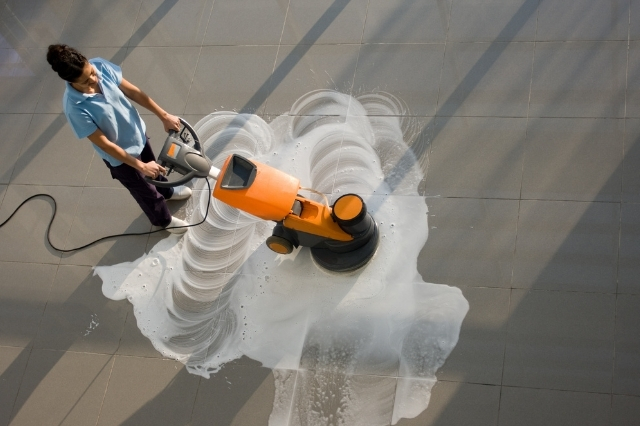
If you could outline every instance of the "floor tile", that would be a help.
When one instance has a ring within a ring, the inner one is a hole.
[[[294,47],[284,46],[280,47],[275,69],[271,82],[273,89],[268,98],[265,113],[277,115],[290,111],[291,107],[301,96],[318,89],[336,90],[350,95],[352,87],[359,46],[353,45],[320,45],[318,46],[298,46]]]
[[[223,46],[221,47],[203,47],[195,74],[185,111],[186,114],[207,114],[220,110],[239,110],[252,113],[262,108],[271,91],[270,81],[275,62],[277,50],[277,46]]]
[[[537,43],[534,62],[529,116],[536,117],[623,117],[626,79],[627,46],[626,42],[559,42]]]
[[[11,425],[81,425],[96,424],[113,362],[110,356],[104,355],[42,350],[33,350],[31,354],[14,408]]]
[[[0,282],[0,292],[2,296],[0,300],[0,345],[8,346],[25,347],[31,346],[41,324],[49,293],[57,271],[57,266],[32,263],[0,262],[0,273],[3,278]]]
[[[605,394],[571,392],[543,389],[532,389],[503,387],[500,405],[499,426],[517,425],[526,426],[542,425],[549,426],[593,426],[609,424],[611,397]]]
[[[640,41],[633,41],[629,43],[627,79],[626,102],[626,117],[630,117],[639,118],[640,116],[640,45]],[[640,10],[640,4],[636,7]]]
[[[124,355],[151,358],[162,358],[161,353],[155,349],[149,340],[141,332],[137,324],[136,318],[133,312],[132,304],[126,303],[122,309],[126,312],[126,319],[117,351],[118,355]]]
[[[509,43],[495,42],[493,43],[447,43],[440,86],[437,116],[482,116],[527,117],[534,43]]]
[[[70,45],[76,48],[126,46],[132,36],[135,27],[136,21],[142,0],[88,0],[81,2],[74,2],[71,7],[60,39],[62,43]]]
[[[285,18],[289,4],[289,0],[265,0],[258,2],[251,0],[215,0],[210,20],[203,43],[205,45],[276,45],[280,42]]]
[[[86,180],[84,184],[85,188],[102,187],[119,188],[123,188],[119,181],[112,178],[109,170],[100,156],[96,154],[91,160]],[[87,138],[85,143],[91,143]]]
[[[48,68],[42,76],[43,84],[35,110],[36,113],[52,113],[61,114],[63,110],[62,100],[66,86],[65,82],[52,70],[48,64],[46,64]],[[117,65],[121,66],[126,56],[127,50],[122,48],[83,47],[79,50],[86,58],[90,59],[98,57],[103,58]],[[43,62],[46,57],[46,50],[42,49],[38,54],[41,55]],[[66,123],[65,126],[70,126]]]
[[[630,3],[630,28],[629,30],[630,40],[640,40],[640,23],[638,19],[640,16],[640,6],[637,2],[637,0],[632,0]]]
[[[618,280],[617,293],[625,293],[640,294],[640,282],[638,278],[640,271],[640,266],[637,261],[640,257],[640,205],[636,204],[622,204],[621,209],[620,251],[618,269]]]
[[[290,0],[281,41],[282,44],[322,44],[345,43],[361,43],[367,9],[368,0]]]
[[[108,300],[102,295],[102,280],[97,276],[93,276],[93,267],[83,266],[63,266],[59,267],[47,304],[37,338],[34,343],[34,348],[53,349],[69,351],[111,354],[115,353],[122,335],[126,314],[125,302]]]
[[[0,425],[8,425],[18,391],[23,377],[30,351],[31,350],[21,348],[0,346],[0,381],[2,385],[0,388]]]
[[[30,113],[34,112],[43,84],[44,77],[52,71],[44,59],[45,55],[45,49],[24,49],[2,48],[0,52],[0,91],[2,95],[2,102],[0,102],[0,113]]]
[[[620,120],[596,119],[557,119],[542,118],[529,120],[524,158],[522,185],[522,198],[592,201],[620,201],[621,191],[624,122]]]
[[[418,258],[418,271],[426,281],[464,287],[494,287],[509,288],[511,283],[519,202],[514,200],[428,198],[427,203],[429,210],[429,237]]]
[[[540,2],[537,26],[537,41],[598,40],[627,40],[629,17],[629,2],[622,0],[579,0],[568,3],[561,0],[544,0]]]
[[[510,296],[510,290],[506,289],[472,288],[463,288],[463,294],[469,303],[469,310],[462,324],[457,345],[437,373],[438,380],[471,383],[501,385],[509,310]]]
[[[408,44],[404,45],[362,45],[355,76],[354,87],[354,93],[359,94],[374,92],[388,92],[401,99],[405,102],[409,110],[406,115],[421,116],[432,116],[435,112],[438,94],[438,86],[444,50],[444,44],[437,44],[415,45]]]
[[[449,0],[424,1],[388,0],[371,0],[368,7],[363,39],[363,43],[415,43],[444,42],[449,22],[449,15],[451,4]]]
[[[522,386],[551,389],[609,393],[611,389],[614,349],[615,295],[570,292],[526,291],[513,289],[511,299],[511,307],[504,367],[503,386]]]
[[[210,18],[213,0],[193,0],[184,2],[159,0],[143,0],[138,13],[133,33],[129,42],[129,46],[198,46],[202,41]],[[171,84],[166,84],[163,88],[172,88]],[[170,65],[171,61],[164,61],[165,66]]]
[[[146,232],[151,229],[151,224],[138,205],[126,189],[122,188],[85,188],[79,200],[73,223],[65,243],[65,249],[76,248],[103,237],[123,233],[137,233]],[[143,255],[148,235],[119,237],[101,242],[82,250],[63,255],[61,263],[66,264],[96,266],[101,265],[109,265],[126,261],[132,261]]]
[[[483,41],[497,42],[502,41],[534,41],[536,33],[536,21],[539,0],[453,0],[451,8],[451,20],[448,37],[448,41],[470,41],[474,42]]]
[[[616,204],[543,201],[523,201],[520,209],[513,275],[513,287],[538,289],[614,293],[616,289],[620,207]]]
[[[640,301],[640,297],[636,295],[618,295],[617,302],[615,339],[615,363],[613,385],[613,392],[617,394],[623,394],[640,396],[640,313],[638,310],[638,304]]]
[[[124,78],[140,88],[146,93],[164,110],[175,115],[180,115],[184,112],[199,54],[199,47],[139,47],[129,49],[128,56],[124,62],[122,69]],[[154,116],[152,112],[138,105],[134,104],[139,113],[145,116],[147,126],[152,125],[160,127],[160,121]]]
[[[194,405],[200,377],[188,373],[181,363],[171,360],[116,356],[97,426],[112,425],[145,425],[162,424],[173,425],[189,423]]]
[[[2,28],[2,33],[8,44],[15,48],[46,47],[59,38],[66,20],[70,7],[73,2],[72,0],[7,0],[0,12],[0,24]]]
[[[53,203],[50,199],[43,197],[38,197],[25,204],[5,226],[0,229],[0,241],[4,242],[0,246],[0,261],[9,261],[59,264],[61,253],[54,250],[47,241],[46,230],[55,208]],[[0,211],[0,223],[8,218],[23,201],[36,194],[43,193],[53,196],[57,202],[57,213],[51,227],[50,235],[52,244],[59,248],[64,248],[64,243],[72,224],[74,215],[82,192],[82,188],[56,186],[10,185],[5,194]]]
[[[426,179],[426,196],[459,197],[509,198],[517,200],[520,196],[523,154],[525,146],[526,119],[517,119],[486,117],[457,117],[445,118],[437,117],[435,120],[434,133],[429,156],[429,166]]]
[[[32,120],[19,156],[14,167],[11,183],[35,185],[57,185],[82,186],[86,178],[90,162],[95,152],[87,140],[78,140],[63,114],[35,114]],[[69,163],[73,156],[73,165]]]
[[[3,134],[3,142],[0,146],[0,183],[9,184],[13,171],[21,149],[24,144],[25,136],[31,120],[32,114],[0,114],[0,133]]]
[[[224,367],[208,379],[201,380],[193,412],[192,422],[193,426],[217,424],[233,426],[248,425],[268,425],[277,391],[274,381],[274,377],[271,370],[263,367],[242,365],[224,366]],[[292,382],[295,382],[295,372],[291,372],[294,376]]]
[[[636,171],[640,165],[640,120],[636,119],[625,119],[624,154],[622,172],[622,202],[640,202],[640,177]]]
[[[636,397],[619,395],[613,395],[612,400],[612,415],[611,426],[634,426],[640,417],[640,398]]]
[[[500,387],[463,383],[455,383],[443,381],[438,381],[433,388],[428,408],[413,419],[403,419],[396,423],[397,426],[456,426],[460,425],[471,426],[482,426],[493,425],[497,424],[500,396]]]

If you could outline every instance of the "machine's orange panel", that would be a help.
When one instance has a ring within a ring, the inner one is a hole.
[[[213,196],[229,205],[265,220],[281,221],[290,213],[300,186],[298,179],[267,165],[253,161],[249,161],[237,155],[232,155],[225,161],[213,191]],[[253,165],[254,169],[248,170]]]
[[[302,204],[302,211],[299,217],[292,214],[287,216],[283,223],[284,227],[298,231],[320,236],[339,241],[350,241],[354,238],[342,230],[331,216],[331,209],[325,205],[307,199],[297,198]]]

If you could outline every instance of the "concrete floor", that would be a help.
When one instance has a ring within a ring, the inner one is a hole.
[[[26,196],[45,191],[57,198],[58,212],[50,234],[54,245],[70,248],[111,233],[148,231],[151,227],[127,192],[113,182],[87,141],[77,141],[61,113],[62,83],[45,61],[46,46],[57,41],[70,44],[91,57],[100,56],[122,65],[125,78],[140,86],[167,110],[194,122],[216,110],[239,110],[257,113],[268,120],[286,111],[299,96],[321,87],[352,94],[384,90],[402,99],[423,126],[417,148],[428,159],[422,191],[430,210],[430,236],[417,261],[424,280],[460,287],[470,306],[457,346],[441,369],[427,411],[400,425],[640,425],[640,49],[640,0],[0,0],[0,221],[4,221]],[[91,267],[135,260],[164,236],[133,237],[106,242],[72,255],[61,255],[46,244],[45,231],[52,212],[52,202],[42,198],[25,205],[0,232],[0,425],[267,425],[273,402],[274,382],[271,371],[243,358],[208,380],[190,374],[177,362],[162,359],[137,329],[129,302],[106,300]],[[143,111],[155,149],[165,140],[158,119]]]

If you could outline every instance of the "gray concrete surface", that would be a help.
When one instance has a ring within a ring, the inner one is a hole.
[[[50,235],[54,244],[69,248],[111,233],[150,230],[150,225],[126,191],[115,184],[87,142],[76,140],[61,113],[62,83],[46,64],[45,53],[49,43],[63,42],[79,48],[88,57],[100,56],[122,65],[125,77],[145,90],[167,110],[193,122],[217,109],[257,112],[268,120],[286,111],[299,96],[321,87],[354,94],[384,90],[404,100],[423,126],[417,150],[426,159],[423,192],[430,210],[430,236],[417,261],[424,281],[458,285],[471,305],[456,348],[439,372],[429,408],[415,419],[399,421],[400,425],[632,426],[640,422],[640,0],[0,0],[0,221],[4,221],[25,197],[43,191],[56,197],[59,209]],[[39,199],[26,205],[0,232],[0,425],[267,425],[275,393],[272,373],[248,359],[238,360],[208,380],[189,374],[178,362],[162,359],[139,332],[129,303],[105,299],[91,267],[136,259],[157,242],[158,237],[138,237],[108,241],[73,255],[60,255],[45,242],[45,230],[53,209],[50,201]],[[159,121],[145,114],[155,148],[164,140]],[[85,334],[93,318],[99,318],[99,326]]]

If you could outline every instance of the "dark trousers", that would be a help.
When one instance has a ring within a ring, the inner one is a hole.
[[[115,167],[103,160],[110,170],[112,178],[117,180],[128,190],[147,216],[152,224],[161,227],[166,227],[171,221],[172,216],[166,204],[165,200],[170,198],[173,193],[173,188],[165,188],[157,187],[146,181],[143,174],[127,164],[123,164]],[[138,159],[144,162],[157,161],[147,138],[146,143]],[[166,181],[167,179],[163,176],[159,176],[158,180]]]

